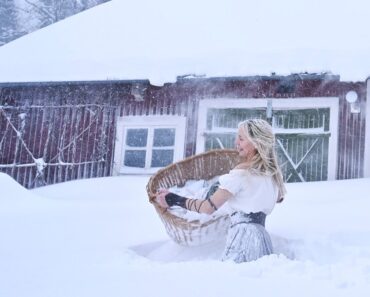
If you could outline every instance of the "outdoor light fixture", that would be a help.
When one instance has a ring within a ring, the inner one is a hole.
[[[360,105],[358,101],[358,96],[357,92],[356,92],[352,90],[352,91],[347,92],[346,97],[345,95],[346,100],[350,105],[351,109],[351,113],[360,113]]]

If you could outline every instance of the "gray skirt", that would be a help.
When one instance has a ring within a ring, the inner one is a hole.
[[[264,224],[266,215],[262,212],[258,213],[253,213],[247,214],[243,212],[234,212],[230,217],[230,225],[227,236],[226,245],[222,258],[223,261],[232,260],[237,263],[252,261],[257,259],[265,255],[268,255],[273,253],[272,243],[269,235],[265,229]]]

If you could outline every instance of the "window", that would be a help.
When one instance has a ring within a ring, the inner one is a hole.
[[[174,159],[175,132],[176,128],[157,128],[150,127],[141,129],[131,128],[127,128],[126,131],[124,155],[124,166],[144,168],[153,167],[163,167],[172,163]]]
[[[213,149],[228,148],[235,148],[235,138],[237,134],[237,126],[239,122],[247,119],[254,118],[265,118],[266,113],[265,109],[261,108],[224,108],[220,109],[214,108],[208,108],[206,115],[206,125],[207,129],[204,134],[205,142],[205,152]]]
[[[126,117],[119,120],[117,132],[118,137],[115,155],[116,169],[117,173],[152,173],[159,169],[179,160],[183,158],[185,131],[185,118],[177,116],[138,116],[136,117]]]

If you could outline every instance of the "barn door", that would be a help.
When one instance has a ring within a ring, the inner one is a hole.
[[[322,108],[320,109],[277,110],[273,110],[273,115],[272,122],[276,138],[278,155],[284,176],[285,182],[315,181],[328,180],[328,163],[329,141],[330,134],[329,125],[330,108]]]
[[[229,148],[234,148],[235,139],[236,133],[236,128],[239,122],[247,119],[258,118],[266,118],[266,108],[252,108],[248,109],[244,108],[234,108],[222,109],[210,108],[207,113],[207,129],[204,133],[205,137],[205,152],[212,149]]]
[[[234,148],[237,128],[237,124],[243,120],[253,118],[261,118],[267,120],[272,124],[274,132],[276,136],[276,150],[286,182],[318,181],[332,179],[334,175],[335,164],[329,164],[335,162],[336,149],[330,156],[329,151],[333,151],[336,147],[330,127],[336,127],[335,122],[330,118],[334,108],[325,106],[326,104],[312,108],[297,106],[284,106],[277,104],[273,106],[270,100],[266,100],[265,106],[251,107],[236,107],[230,108],[222,106],[218,107],[213,101],[206,109],[205,115],[204,124],[199,126],[197,146],[199,142],[204,142],[199,145],[206,151],[213,149],[226,148]]]

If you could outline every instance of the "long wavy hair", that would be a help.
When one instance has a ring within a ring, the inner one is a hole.
[[[275,149],[275,136],[273,133],[271,125],[267,121],[260,119],[249,119],[239,123],[238,128],[242,130],[255,147],[257,152],[248,163],[248,169],[259,175],[267,175],[272,176],[279,190],[277,202],[282,202],[286,193],[286,189],[284,184],[283,177],[278,161]]]

